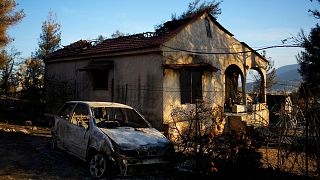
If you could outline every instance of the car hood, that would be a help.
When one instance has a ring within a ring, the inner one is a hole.
[[[162,134],[160,132],[153,128],[140,128],[122,127],[118,127],[120,128],[111,129],[101,128],[101,130],[119,146],[123,150],[131,150],[144,148],[149,147],[164,147],[168,145],[169,144],[169,140]]]

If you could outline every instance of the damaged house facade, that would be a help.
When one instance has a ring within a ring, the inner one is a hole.
[[[153,33],[145,33],[104,40],[94,45],[84,40],[78,41],[52,53],[45,61],[46,69],[46,98],[51,110],[54,110],[66,100],[109,101],[127,104],[140,111],[153,126],[160,130],[165,130],[172,122],[171,111],[177,107],[186,109],[195,104],[198,98],[210,103],[212,107],[219,106],[223,108],[229,124],[236,120],[240,120],[250,124],[258,122],[262,125],[267,125],[269,121],[269,112],[266,105],[266,69],[268,61],[246,44],[235,39],[232,34],[221,25],[207,12],[203,12],[197,15],[181,20],[168,21]],[[248,100],[245,85],[249,69],[257,70],[261,77],[261,86],[259,96],[259,104],[252,105]]]

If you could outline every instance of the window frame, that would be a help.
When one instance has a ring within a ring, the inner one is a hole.
[[[180,90],[181,104],[195,104],[198,99],[203,99],[203,86],[203,70],[198,69],[194,68],[182,68],[180,72]]]

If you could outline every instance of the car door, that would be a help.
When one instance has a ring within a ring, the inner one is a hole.
[[[57,144],[60,148],[65,149],[66,149],[66,146],[67,142],[65,142],[66,138],[68,135],[66,129],[67,124],[70,123],[71,119],[71,115],[73,111],[76,104],[74,103],[66,103],[60,110],[58,113],[58,116],[54,117],[56,118],[56,123],[54,126],[54,131],[55,131],[54,135],[56,136]]]
[[[71,116],[71,121],[66,124],[66,140],[65,138],[66,145],[66,149],[71,153],[76,156],[77,156],[82,159],[85,159],[87,145],[89,137],[89,132],[88,134],[89,126],[89,122],[90,118],[89,113],[89,109],[88,105],[82,103],[78,103],[74,109]]]

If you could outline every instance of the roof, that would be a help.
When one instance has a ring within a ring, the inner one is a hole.
[[[109,102],[95,101],[68,101],[65,103],[81,103],[89,105],[91,107],[108,107],[123,108],[133,109],[133,108],[127,105],[113,102]]]
[[[249,49],[249,50],[253,52],[262,59],[266,62],[268,63],[269,61],[259,53],[257,52],[244,42],[242,42],[240,43]]]
[[[76,55],[88,49],[93,47],[91,43],[88,41],[84,40],[80,40],[68,45],[63,47],[63,48],[53,52],[54,53],[48,54],[50,55],[45,58],[48,59],[58,57],[62,57]]]
[[[112,39],[107,39],[101,42],[94,46],[90,45],[89,45],[84,48],[80,45],[75,46],[75,44],[79,44],[79,41],[65,47],[52,53],[48,56],[46,57],[47,61],[49,59],[66,57],[75,56],[88,55],[92,54],[117,52],[144,48],[157,47],[161,45],[165,40],[166,36],[162,35],[163,36],[151,36],[151,38],[148,34],[150,33],[140,33],[142,34],[137,34],[133,35],[120,37]]]
[[[154,47],[159,46],[164,42],[165,36],[154,36],[148,37],[148,33],[143,33],[139,34],[135,34],[135,35],[121,37],[113,39],[107,39],[98,44],[93,48],[88,49],[84,54],[101,53],[117,52],[122,51],[131,50],[150,47]]]
[[[107,39],[101,42],[94,46],[89,41],[81,40],[64,47],[52,53],[46,57],[46,61],[47,60],[58,58],[77,56],[89,55],[103,53],[112,53],[124,51],[141,49],[146,48],[158,47],[180,32],[183,28],[200,17],[207,12],[205,11],[197,15],[183,19],[167,21],[154,32],[150,32],[120,37],[112,39]],[[213,23],[219,27],[223,31],[231,36],[234,36],[217,22],[214,17],[208,14]]]

